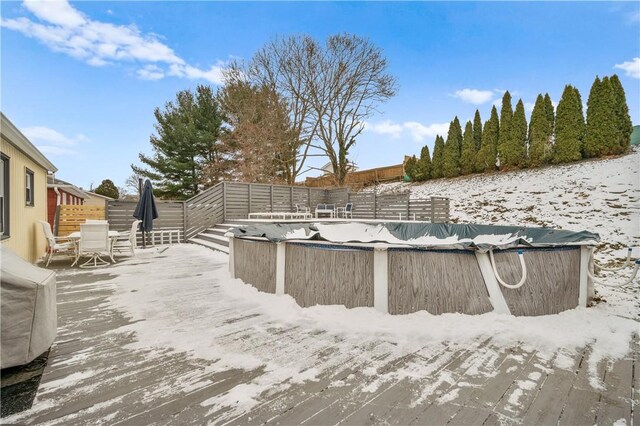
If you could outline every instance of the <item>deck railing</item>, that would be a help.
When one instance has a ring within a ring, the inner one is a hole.
[[[353,203],[353,219],[412,220],[429,221],[435,223],[445,223],[449,221],[449,198],[433,197],[422,199],[411,199],[410,193],[379,195],[372,191],[351,193],[347,188],[312,188],[308,187],[234,182],[222,182],[185,201],[159,201],[158,205],[160,218],[156,226],[165,229],[179,229],[183,231],[184,238],[188,240],[206,229],[229,220],[246,219],[250,213],[273,212],[294,212],[296,203],[310,208],[312,213],[318,204],[334,204],[338,206]],[[135,202],[112,201],[108,203],[107,216],[115,229],[126,229],[131,223]]]

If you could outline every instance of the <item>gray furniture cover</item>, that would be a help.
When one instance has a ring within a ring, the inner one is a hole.
[[[56,336],[57,331],[56,278],[55,272],[37,267],[25,261],[3,245],[1,245],[0,254],[0,276],[1,286],[0,297],[1,301],[0,314],[1,340],[0,344],[1,354],[0,362],[2,369],[28,363],[43,353],[50,347]]]

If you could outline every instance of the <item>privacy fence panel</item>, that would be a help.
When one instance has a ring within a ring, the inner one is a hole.
[[[376,200],[376,208],[375,213],[377,219],[406,220],[409,218],[409,212],[410,210],[409,205],[410,199],[409,194],[393,194],[391,195],[377,195]]]
[[[375,219],[376,201],[376,194],[372,192],[368,193],[350,193],[348,198],[350,203],[353,203],[353,218],[362,219]]]
[[[85,223],[86,219],[97,220],[105,220],[105,208],[101,206],[85,205],[59,205],[58,208],[56,232],[58,236],[66,236],[73,232],[80,231],[80,224]]]
[[[185,202],[186,217],[185,226],[185,234],[187,239],[191,238],[206,229],[224,221],[224,184],[220,183],[206,190]]]
[[[159,217],[153,221],[153,231],[158,234],[162,231],[179,231],[179,238],[175,232],[174,240],[184,241],[185,211],[184,201],[166,201],[156,200],[156,205]],[[108,201],[107,216],[107,220],[109,221],[110,229],[120,231],[129,231],[135,218],[133,216],[137,202],[117,201]],[[141,237],[139,234],[139,242],[141,243]]]

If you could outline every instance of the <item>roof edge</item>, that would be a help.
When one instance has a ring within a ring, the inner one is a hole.
[[[55,173],[59,170],[44,155],[3,113],[0,110],[1,122],[1,134],[5,136],[11,144],[12,144],[30,158],[48,171]]]

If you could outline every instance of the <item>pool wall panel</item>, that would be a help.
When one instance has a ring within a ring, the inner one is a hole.
[[[285,259],[285,293],[291,295],[299,305],[306,307],[318,304],[323,305],[341,304],[349,308],[358,307],[373,307],[374,298],[373,275],[373,250],[343,249],[336,250],[305,244],[287,244]]]
[[[479,314],[488,312],[493,310],[479,266],[473,252],[457,252],[453,251],[441,252],[413,250],[389,250],[388,258],[389,262],[389,314],[407,314],[422,310],[435,314],[458,312],[468,314]]]
[[[578,305],[579,285],[580,247],[567,247],[550,249],[526,249],[523,254],[527,272],[527,278],[523,286],[518,289],[510,289],[500,286],[502,292],[512,314],[519,316],[533,316],[559,313],[565,310],[574,308]],[[499,276],[508,284],[514,284],[521,280],[522,272],[519,259],[516,251],[494,251],[496,266]]]
[[[262,292],[275,293],[276,285],[276,244],[270,242],[254,241],[235,238],[233,244],[234,255],[233,256],[235,272],[235,277],[255,287]]]

